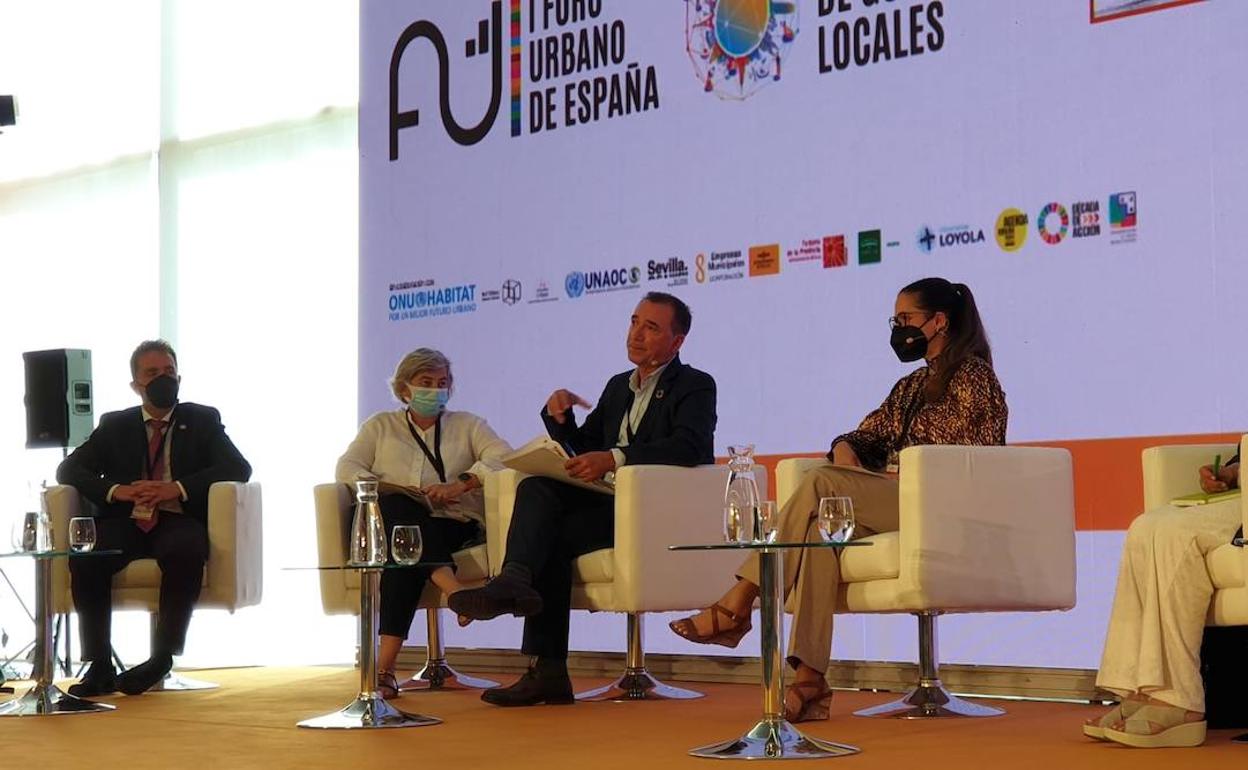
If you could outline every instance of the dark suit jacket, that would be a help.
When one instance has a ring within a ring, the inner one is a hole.
[[[676,356],[663,372],[630,445],[621,449],[629,465],[648,464],[691,466],[714,463],[713,440],[717,420],[716,407],[716,383],[711,375],[684,364]],[[595,407],[587,416],[583,425],[577,426],[571,409],[567,410],[563,425],[557,422],[542,409],[541,414],[549,435],[578,453],[606,450],[617,447],[620,427],[625,415],[632,405],[633,394],[629,387],[630,370],[616,375],[609,380]]]
[[[97,515],[108,517],[130,517],[132,503],[106,501],[107,492],[115,484],[128,484],[144,477],[148,440],[140,406],[128,409],[104,414],[88,439],[63,461],[57,471],[57,482],[73,486],[97,508]],[[251,474],[251,467],[225,433],[218,409],[193,403],[179,403],[174,410],[168,434],[172,480],[182,483],[188,498],[182,504],[184,512],[206,524],[209,486],[218,481],[247,481]]]

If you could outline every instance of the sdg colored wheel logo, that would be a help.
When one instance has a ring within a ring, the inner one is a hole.
[[[796,1],[756,0],[686,0],[686,46],[695,72],[705,91],[727,99],[744,100],[769,83],[780,80],[783,62],[792,47],[798,31],[798,10]]]

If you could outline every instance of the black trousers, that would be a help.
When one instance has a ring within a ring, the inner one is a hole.
[[[395,525],[419,525],[421,532],[422,548],[421,563],[453,562],[453,554],[478,534],[478,526],[474,523],[433,516],[425,506],[402,493],[381,496],[379,503],[388,541]],[[383,569],[380,581],[379,633],[383,635],[406,638],[415,615],[420,597],[429,576],[429,570],[421,568]]]
[[[112,597],[112,577],[133,561],[145,558],[155,558],[161,571],[160,598],[152,654],[179,654],[183,649],[192,612],[201,590],[204,568],[209,552],[207,530],[203,523],[189,515],[162,512],[155,527],[146,533],[139,529],[131,518],[96,518],[96,550],[121,550],[120,555],[83,557],[69,560],[72,596],[80,619],[83,660],[106,661],[110,658]]]
[[[545,658],[567,659],[573,564],[578,556],[612,546],[614,542],[614,497],[544,478],[530,476],[519,485],[508,535],[506,562],[523,565],[533,574],[533,587],[543,598],[543,609],[539,614],[526,618],[522,646],[523,654]]]

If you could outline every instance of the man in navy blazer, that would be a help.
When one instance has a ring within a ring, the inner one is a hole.
[[[680,362],[678,352],[692,324],[688,305],[672,295],[654,292],[644,296],[632,315],[627,340],[628,357],[636,368],[610,378],[595,408],[568,389],[552,393],[541,413],[549,435],[576,455],[565,464],[570,476],[588,482],[607,478],[626,463],[689,466],[713,463],[713,436],[716,423],[716,383],[710,375]],[[515,684],[486,691],[481,699],[499,706],[520,706],[574,702],[566,666],[573,562],[580,555],[614,545],[614,496],[545,478],[531,477],[519,484],[507,541],[506,559],[498,577],[482,588],[456,592],[449,597],[451,609],[470,618],[487,619],[509,613],[526,618],[522,651],[535,659],[526,674]],[[582,425],[576,425],[573,406],[592,408]]]
[[[58,482],[73,486],[94,507],[97,535],[96,550],[121,550],[119,555],[70,559],[71,591],[81,622],[83,658],[92,662],[84,678],[69,691],[80,696],[100,695],[119,689],[128,694],[142,693],[166,677],[172,666],[172,656],[182,650],[194,605],[199,595],[208,554],[207,513],[209,487],[218,481],[248,481],[252,469],[226,434],[216,408],[178,401],[177,355],[167,341],[157,340],[142,342],[131,356],[132,388],[142,399],[142,406],[102,415],[98,427],[57,469]],[[117,676],[111,661],[111,578],[133,560],[154,557],[161,571],[160,601],[151,659]]]

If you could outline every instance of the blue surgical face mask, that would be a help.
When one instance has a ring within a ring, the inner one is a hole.
[[[443,411],[450,397],[450,389],[440,388],[433,388],[411,387],[408,405],[412,412],[421,417],[435,417]]]

